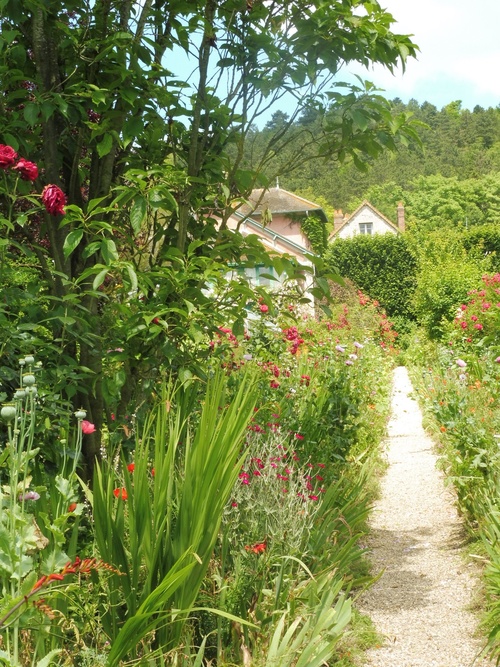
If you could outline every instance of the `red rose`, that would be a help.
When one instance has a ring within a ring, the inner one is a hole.
[[[65,213],[64,205],[66,204],[66,197],[62,190],[57,185],[49,184],[44,189],[42,192],[42,201],[48,213],[52,215],[64,215]]]
[[[38,168],[36,164],[22,158],[20,159],[15,167],[13,167],[14,170],[18,170],[20,176],[23,180],[34,181],[38,178]]]
[[[12,166],[17,158],[17,154],[15,150],[10,146],[0,144],[0,168],[6,169]]]

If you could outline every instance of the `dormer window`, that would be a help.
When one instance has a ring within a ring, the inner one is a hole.
[[[359,233],[361,234],[365,234],[372,235],[373,233],[373,223],[371,222],[366,222],[364,223],[359,223]]]

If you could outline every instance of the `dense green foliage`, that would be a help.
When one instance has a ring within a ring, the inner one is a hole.
[[[327,266],[335,267],[343,276],[347,277],[372,298],[378,300],[389,316],[410,319],[414,318],[413,297],[416,286],[417,263],[404,235],[385,234],[372,237],[368,235],[359,235],[351,239],[338,239],[330,244],[325,260]]]
[[[202,0],[167,3],[103,2],[4,0],[0,3],[0,144],[39,166],[33,184],[16,177],[4,160],[0,210],[1,234],[10,241],[2,246],[0,287],[14,294],[16,307],[2,306],[0,346],[9,345],[13,354],[42,349],[44,363],[53,370],[62,398],[84,406],[96,429],[83,444],[89,469],[100,454],[100,438],[144,402],[156,380],[165,372],[203,375],[208,341],[213,331],[227,319],[241,333],[247,306],[260,294],[243,279],[225,280],[225,269],[229,262],[272,263],[259,242],[226,229],[226,220],[257,183],[263,184],[280,170],[265,174],[263,169],[294,133],[289,124],[269,129],[256,160],[249,165],[243,160],[260,116],[293,89],[292,120],[305,111],[327,118],[322,144],[308,144],[313,153],[343,158],[351,154],[359,161],[416,135],[404,111],[394,118],[390,105],[370,87],[339,88],[337,74],[341,63],[378,63],[391,68],[417,53],[410,37],[390,31],[393,18],[374,1],[341,2]],[[62,206],[51,212],[39,205],[44,185],[58,186]],[[9,285],[12,264],[28,264],[29,278],[22,293]],[[278,273],[293,277],[296,266],[280,257]],[[296,161],[308,139],[305,135],[294,142]]]
[[[390,219],[394,216],[396,203],[402,199],[407,205],[407,195],[419,190],[417,183],[424,182],[430,176],[439,176],[459,184],[454,188],[458,203],[457,212],[464,202],[465,210],[460,214],[459,221],[473,223],[483,219],[487,213],[484,200],[488,198],[488,190],[498,190],[497,172],[500,168],[500,110],[496,108],[483,109],[477,106],[473,111],[461,108],[460,103],[454,102],[439,110],[429,102],[418,103],[415,99],[404,105],[400,100],[392,100],[396,110],[413,114],[414,120],[424,123],[419,129],[422,142],[422,148],[400,146],[397,153],[375,156],[366,163],[371,167],[363,173],[351,162],[340,163],[336,158],[309,162],[305,160],[300,169],[282,177],[281,182],[284,188],[301,193],[307,191],[316,197],[323,196],[334,208],[352,211],[364,199],[368,199]],[[296,131],[321,136],[323,119],[310,113],[303,115],[295,125]],[[469,197],[467,192],[476,180],[491,175],[490,185],[487,178],[483,192],[478,192]],[[287,164],[289,156],[285,148],[275,159]],[[381,197],[371,193],[373,189],[382,188]]]

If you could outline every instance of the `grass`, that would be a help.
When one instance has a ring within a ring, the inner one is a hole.
[[[360,667],[363,663],[365,659],[365,654],[367,650],[381,646],[384,640],[382,635],[377,632],[370,617],[353,608],[352,620],[348,629],[344,634],[338,645],[336,657],[331,661],[330,665],[336,667]]]

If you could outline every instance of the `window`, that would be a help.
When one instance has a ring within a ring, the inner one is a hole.
[[[369,222],[367,223],[359,223],[359,230],[360,234],[369,234],[369,235],[373,234],[373,223]]]

